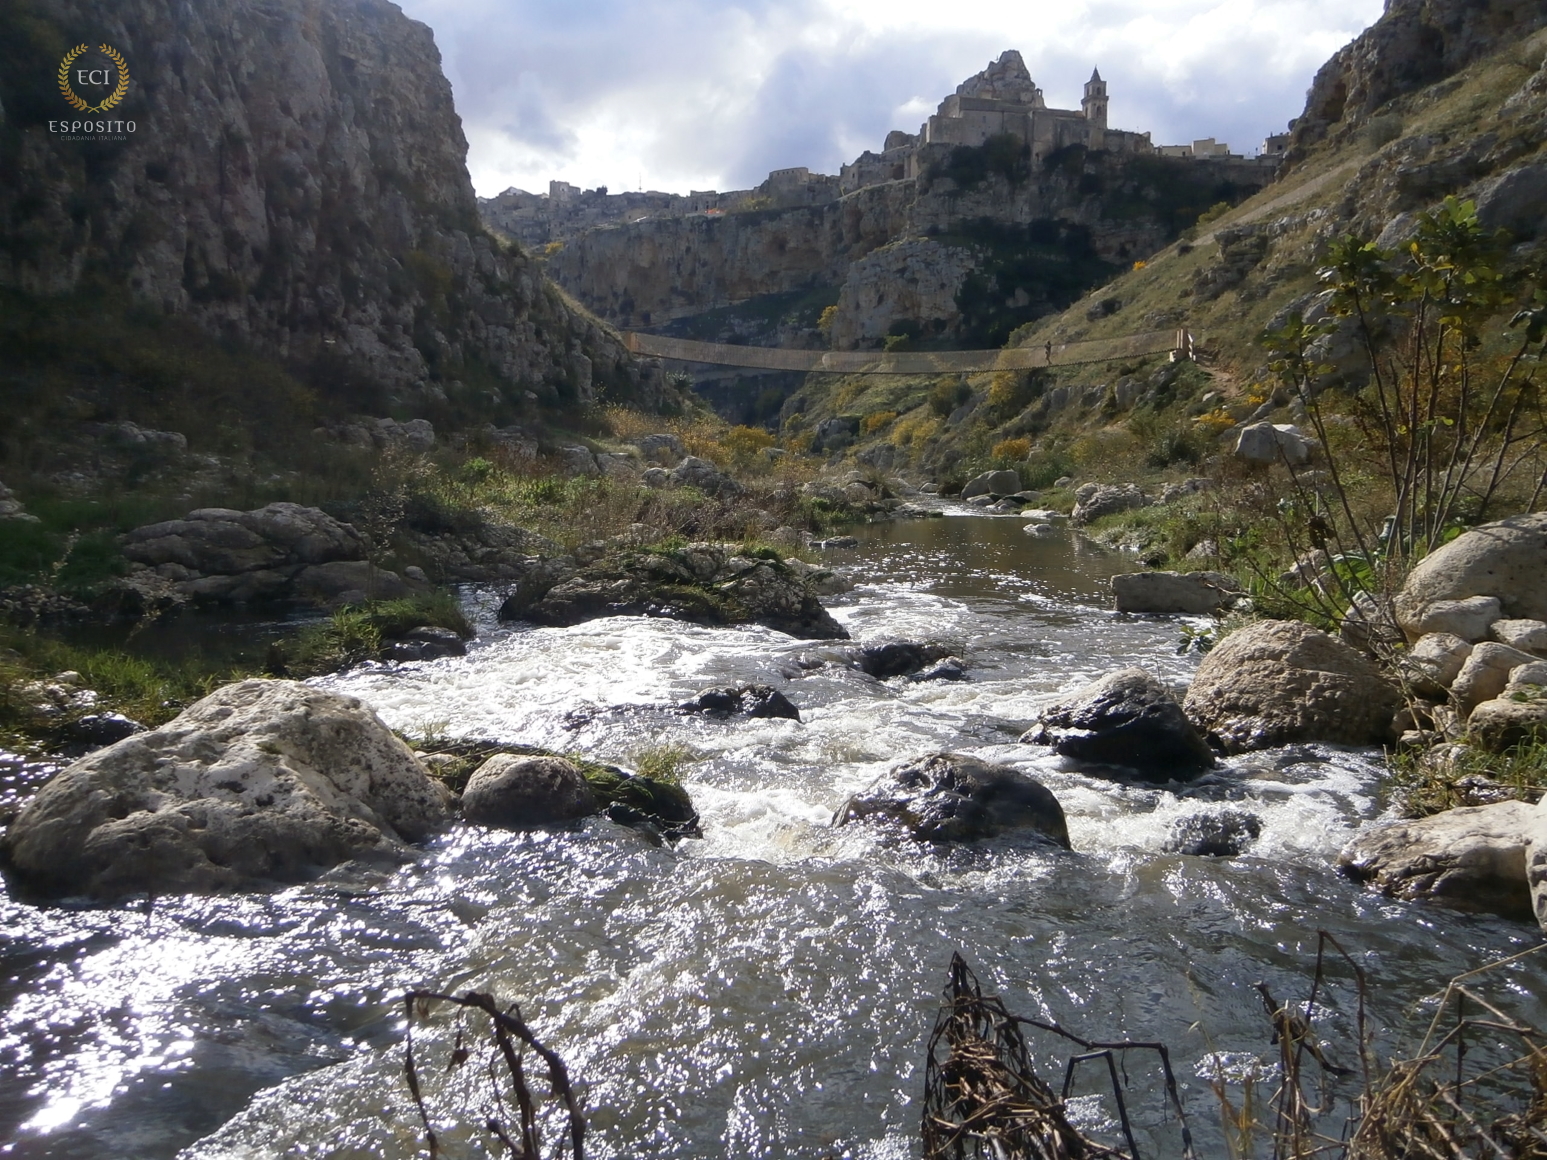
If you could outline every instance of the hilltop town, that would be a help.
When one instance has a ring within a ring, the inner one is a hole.
[[[981,147],[994,137],[1010,137],[1026,145],[1033,164],[1070,145],[1123,156],[1157,156],[1198,160],[1220,168],[1272,174],[1288,145],[1289,133],[1268,136],[1254,156],[1233,153],[1228,145],[1209,137],[1178,145],[1154,145],[1150,133],[1110,128],[1108,121],[1109,96],[1107,83],[1094,68],[1077,110],[1049,108],[1042,89],[1034,82],[1020,52],[1011,48],[948,95],[915,134],[893,129],[879,152],[867,151],[832,175],[816,173],[803,166],[776,169],[755,188],[730,191],[692,191],[687,195],[650,191],[584,190],[566,181],[551,181],[546,194],[512,188],[479,202],[482,214],[489,227],[533,250],[568,241],[585,230],[661,217],[711,216],[741,210],[786,209],[827,204],[853,193],[890,182],[917,179],[954,147]]]

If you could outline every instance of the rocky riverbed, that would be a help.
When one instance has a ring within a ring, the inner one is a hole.
[[[352,861],[276,893],[164,896],[105,911],[4,901],[4,1117],[15,1155],[236,1157],[310,1150],[410,1157],[420,1139],[402,1085],[396,996],[413,986],[487,989],[514,1001],[585,1083],[595,1155],[907,1157],[915,1139],[923,1044],[947,961],[959,949],[1016,1010],[1048,1014],[1090,1035],[1164,1039],[1173,1048],[1204,1155],[1218,1144],[1210,1069],[1274,1057],[1253,983],[1264,978],[1280,996],[1305,993],[1319,927],[1335,934],[1372,976],[1376,1021],[1397,1029],[1407,1007],[1455,973],[1538,942],[1534,923],[1385,898],[1339,873],[1338,852],[1384,808],[1379,751],[1279,732],[1207,762],[1173,710],[1200,662],[1177,651],[1182,620],[1113,612],[1108,577],[1134,565],[1073,537],[1031,538],[1015,518],[961,516],[871,526],[822,561],[858,587],[820,598],[851,641],[807,640],[766,627],[612,615],[564,627],[498,620],[501,589],[469,589],[467,607],[480,632],[465,657],[362,667],[312,687],[358,699],[390,726],[455,747],[457,738],[495,739],[632,767],[653,751],[676,750],[704,837],[668,844],[598,815],[559,829],[444,828],[398,869]],[[907,764],[970,801],[978,788],[1040,783],[1061,813],[1017,789],[1026,820],[967,844],[929,845],[880,820],[832,827],[843,805],[900,779],[928,792]],[[1071,732],[1096,726],[1168,741],[1195,758],[1184,781],[1059,755]],[[448,1085],[431,1092],[448,1155],[472,1155],[473,1120],[449,1127],[471,1090]],[[1155,1105],[1140,1128],[1147,1153],[1173,1152],[1174,1129]],[[1547,1015],[1515,967],[1527,1018]],[[1327,998],[1332,1024],[1353,1014],[1341,993]],[[1108,673],[1136,668],[1151,674],[1085,688]],[[430,1027],[430,1051],[449,1043],[450,1023]],[[799,713],[758,713],[777,694]],[[886,643],[931,641],[915,655]],[[1139,1076],[1134,1099],[1156,1090]]]

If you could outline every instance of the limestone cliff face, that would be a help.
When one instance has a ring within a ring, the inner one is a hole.
[[[431,31],[382,0],[18,0],[0,9],[0,287],[42,296],[94,289],[197,320],[205,328],[286,360],[324,390],[344,380],[376,390],[382,400],[410,406],[457,392],[465,376],[515,395],[528,390],[558,400],[586,398],[595,378],[627,388],[640,374],[607,331],[566,304],[530,259],[484,233],[465,165],[466,143]],[[118,140],[68,140],[48,122],[86,116],[69,108],[55,88],[55,70],[67,48],[108,42],[122,53],[133,77],[127,98],[110,115],[136,124]]]
[[[1433,84],[1547,24],[1547,6],[1539,0],[1388,0],[1383,17],[1333,57],[1319,70],[1307,95],[1307,104],[1292,133],[1290,161],[1298,160],[1309,146],[1327,137],[1339,138],[1363,126],[1375,111],[1394,98]]]
[[[1122,157],[1075,147],[1034,165],[1025,160],[1013,173],[984,170],[945,147],[934,147],[923,177],[866,187],[825,205],[778,211],[734,212],[647,220],[586,231],[571,239],[546,261],[549,274],[584,305],[621,327],[652,327],[764,296],[841,286],[833,335],[840,346],[872,344],[897,321],[921,322],[934,334],[948,333],[959,319],[953,297],[979,263],[966,253],[992,260],[995,247],[984,228],[1020,230],[1047,223],[1078,227],[1106,268],[1147,256],[1173,239],[1180,228],[1218,201],[1237,201],[1272,180],[1269,168],[1156,157]],[[1030,319],[1073,300],[1032,281],[1023,286],[1001,261],[991,289]],[[932,248],[908,245],[872,262],[862,260],[876,251],[925,237],[943,243]],[[892,292],[887,285],[896,278],[907,284]]]
[[[807,208],[652,219],[589,231],[569,242],[547,262],[548,274],[589,308],[621,326],[649,326],[756,297],[840,283],[851,261],[890,241],[906,227],[913,183],[895,183],[866,189],[834,203]]]

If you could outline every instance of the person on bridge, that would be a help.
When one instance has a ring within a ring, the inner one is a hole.
[[[1053,350],[1053,343],[1049,340],[1045,345],[1045,353],[1046,363],[1050,366]]]

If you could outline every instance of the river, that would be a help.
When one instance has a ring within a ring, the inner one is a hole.
[[[517,834],[455,829],[391,877],[341,870],[319,882],[268,896],[173,899],[121,910],[0,904],[0,1155],[11,1157],[408,1157],[428,1154],[403,1078],[401,994],[412,987],[485,990],[514,1002],[583,1086],[593,1157],[847,1157],[895,1160],[916,1156],[925,1046],[953,951],[1014,1009],[1098,1038],[1162,1040],[1171,1047],[1200,1156],[1224,1155],[1210,1068],[1240,1076],[1276,1056],[1254,983],[1265,981],[1282,1000],[1307,993],[1320,928],[1333,934],[1368,973],[1375,1022],[1397,1043],[1449,976],[1537,944],[1539,933],[1523,924],[1380,900],[1336,875],[1333,858],[1359,824],[1381,812],[1379,754],[1307,745],[1249,755],[1184,788],[1123,783],[1082,772],[1016,739],[1051,692],[1132,663],[1182,685],[1197,657],[1178,654],[1180,623],[1106,612],[1105,579],[1132,563],[1076,541],[1028,538],[1018,520],[962,515],[860,528],[860,547],[828,553],[860,586],[827,602],[856,639],[925,638],[953,642],[969,665],[966,682],[883,682],[820,660],[834,649],[761,629],[717,630],[655,620],[610,619],[564,630],[497,626],[490,594],[468,594],[481,634],[466,658],[350,672],[323,683],[365,698],[394,727],[545,745],[627,765],[646,747],[681,745],[695,755],[683,778],[703,817],[704,839],[665,849],[600,819],[575,832]],[[1074,853],[1005,841],[940,854],[828,821],[844,800],[902,758],[939,749],[1013,763],[1043,779],[1066,809]],[[490,1082],[479,1066],[444,1075],[454,1022],[445,1016],[423,1031],[432,1104],[446,1156],[502,1155],[481,1130]],[[805,719],[717,722],[659,711],[707,686],[752,681],[783,688]],[[1175,819],[1231,807],[1259,815],[1263,834],[1245,857],[1210,860],[1164,851]],[[1136,1133],[1146,1156],[1177,1154],[1177,1134],[1144,1058],[1129,1060]],[[1547,1017],[1530,968],[1513,967],[1492,980],[1527,1018]],[[1341,967],[1321,1019],[1337,1056],[1354,1007]],[[1075,1108],[1094,1131],[1112,1127],[1091,1072]],[[1068,1046],[1036,1041],[1042,1065],[1059,1076]]]

